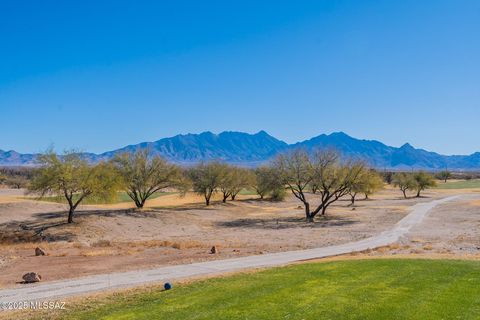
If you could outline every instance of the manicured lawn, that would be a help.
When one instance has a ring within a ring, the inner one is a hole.
[[[480,262],[470,261],[428,260],[375,259],[303,264],[248,274],[241,274],[223,278],[213,279],[175,286],[172,290],[164,292],[157,290],[118,295],[110,298],[105,298],[98,303],[90,303],[73,307],[70,311],[58,314],[60,319],[234,319],[442,319],[480,319]]]
[[[107,202],[104,200],[97,199],[93,198],[87,198],[81,203],[84,204],[110,204],[126,202],[132,202],[131,198],[128,196],[126,192],[118,192],[117,197]],[[60,196],[54,196],[50,197],[45,197],[40,200],[44,201],[60,203],[66,203],[66,199],[64,197]],[[154,194],[153,194],[151,198],[149,199],[154,199],[161,196],[171,194],[175,192],[158,192]]]
[[[463,181],[456,181],[444,183],[443,182],[439,183],[438,184],[436,188],[441,189],[463,189],[480,188],[480,180],[465,180]]]

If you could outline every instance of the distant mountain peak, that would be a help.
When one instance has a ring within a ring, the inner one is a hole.
[[[261,130],[259,131],[253,135],[262,136],[266,136],[273,137],[265,131],[263,130]]]
[[[446,156],[416,148],[407,143],[399,148],[392,147],[375,140],[359,140],[341,131],[332,133],[328,135],[322,134],[307,140],[290,145],[270,135],[263,130],[253,134],[235,131],[225,131],[218,134],[207,131],[197,134],[188,133],[158,140],[154,142],[145,142],[104,153],[98,155],[89,153],[84,154],[85,159],[94,162],[111,159],[115,155],[122,152],[133,152],[139,149],[148,148],[153,152],[173,162],[186,165],[211,160],[218,160],[245,166],[255,166],[267,162],[280,153],[296,148],[301,148],[306,150],[327,149],[335,149],[347,158],[366,161],[373,167],[384,169],[393,169],[402,170],[414,168],[418,169],[441,170],[446,167],[452,170],[480,170],[480,152],[469,156]],[[9,166],[34,165],[37,154],[20,154],[12,150],[8,151],[0,151],[0,165]]]
[[[401,149],[415,149],[410,143],[406,143],[399,148]]]
[[[351,138],[351,136],[350,136],[344,132],[342,131],[337,131],[339,132],[334,132],[329,135],[329,136],[336,137],[342,137]]]

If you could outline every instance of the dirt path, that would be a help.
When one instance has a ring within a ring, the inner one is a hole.
[[[148,270],[105,274],[80,278],[73,280],[60,281],[24,286],[18,286],[12,289],[0,290],[0,301],[16,302],[51,299],[85,294],[89,293],[161,282],[201,276],[214,275],[247,269],[268,267],[287,264],[292,262],[319,258],[355,252],[388,245],[401,239],[409,233],[411,229],[420,224],[436,206],[448,202],[462,200],[462,196],[452,196],[446,198],[418,204],[412,207],[412,211],[390,229],[379,234],[359,241],[338,245],[304,250],[281,252],[269,254],[230,259],[164,267]]]

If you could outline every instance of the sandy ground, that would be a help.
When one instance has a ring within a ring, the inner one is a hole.
[[[371,236],[389,228],[408,213],[411,206],[419,202],[426,201],[469,190],[426,192],[424,198],[403,200],[399,191],[387,189],[367,201],[358,201],[354,211],[348,205],[348,201],[340,201],[331,208],[326,218],[320,218],[313,224],[305,222],[300,203],[292,197],[283,202],[260,201],[254,197],[244,197],[236,201],[225,204],[218,202],[208,208],[203,205],[199,196],[189,194],[182,198],[176,195],[163,196],[148,202],[148,209],[140,212],[131,209],[131,203],[100,206],[85,206],[80,208],[74,224],[66,224],[65,205],[23,199],[22,191],[1,189],[0,195],[0,287],[14,286],[24,273],[34,271],[40,273],[45,281],[79,277],[93,274],[151,268],[163,265],[186,263],[272,252],[320,247],[350,242]],[[432,253],[478,254],[480,245],[474,233],[478,232],[480,213],[480,194],[458,204],[447,204],[441,207],[438,213],[431,216],[425,227],[415,229],[410,238],[387,250],[377,251],[370,254]],[[48,256],[34,257],[34,249],[37,245],[46,249]],[[208,252],[214,244],[221,252],[213,255]]]
[[[434,214],[427,217],[421,226],[414,228],[411,232],[408,238],[401,242],[402,245],[409,246],[408,252],[420,253],[429,253],[448,254],[452,253],[458,255],[480,255],[480,195],[473,195],[467,199],[451,203],[443,204],[436,209]],[[405,253],[405,250],[399,250]]]

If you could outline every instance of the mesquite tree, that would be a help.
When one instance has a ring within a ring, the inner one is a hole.
[[[360,173],[358,177],[352,184],[349,191],[349,194],[351,198],[351,205],[353,206],[355,205],[356,197],[359,193],[364,195],[367,200],[370,195],[378,191],[383,188],[384,184],[382,177],[375,171],[365,167]]]
[[[274,168],[278,171],[282,181],[291,191],[295,197],[301,201],[305,208],[305,214],[308,221],[313,222],[314,218],[317,214],[325,215],[327,208],[333,203],[348,194],[351,186],[358,177],[364,168],[362,164],[358,163],[350,163],[344,164],[340,163],[338,153],[331,151],[318,151],[311,155],[303,150],[294,150],[294,151],[278,156],[273,164]],[[312,184],[316,184],[316,191],[320,199],[319,204],[311,210],[311,202],[309,196]]]
[[[229,197],[233,201],[242,190],[254,184],[255,177],[251,171],[247,169],[241,168],[234,166],[226,166],[224,175],[222,180],[220,184],[220,190],[223,196],[223,202],[226,202]]]
[[[415,183],[415,187],[414,187],[417,193],[416,197],[420,197],[422,191],[429,188],[434,187],[436,186],[436,182],[434,178],[431,174],[422,171],[414,173],[413,175],[413,179]]]
[[[40,167],[36,170],[29,188],[30,192],[39,194],[41,198],[48,195],[59,196],[65,197],[69,207],[68,218],[67,222],[72,224],[74,213],[80,203],[89,197],[93,197],[106,200],[112,199],[116,194],[119,187],[119,179],[111,165],[107,163],[103,163],[93,166],[88,164],[78,153],[70,152],[60,156],[51,151],[38,157]]]
[[[261,166],[254,170],[255,175],[254,180],[254,188],[256,192],[260,197],[261,200],[268,196],[273,200],[282,200],[285,195],[285,186],[279,174],[278,170],[272,167],[266,166]]]
[[[193,185],[194,192],[203,196],[205,200],[206,205],[209,207],[212,195],[216,192],[220,185],[225,175],[225,165],[221,163],[217,162],[209,162],[207,163],[201,163],[194,167],[190,169],[188,173]]]
[[[134,202],[137,208],[143,208],[146,201],[156,193],[167,188],[175,188],[183,193],[187,187],[188,184],[181,170],[178,166],[169,163],[158,155],[151,155],[147,149],[142,150],[138,150],[134,153],[125,153],[117,155],[112,162],[121,178],[127,194]]]
[[[394,186],[399,188],[402,192],[404,196],[405,200],[407,197],[407,190],[410,190],[415,188],[416,184],[415,180],[413,179],[413,175],[409,173],[395,173],[392,180]]]

